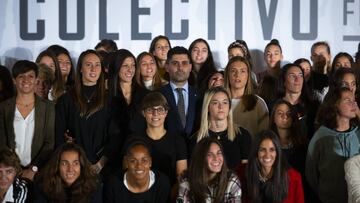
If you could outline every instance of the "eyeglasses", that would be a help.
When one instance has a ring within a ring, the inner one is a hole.
[[[166,113],[166,109],[164,107],[160,106],[161,107],[150,107],[145,109],[145,113],[148,114],[155,114],[155,112],[160,115],[162,115]]]

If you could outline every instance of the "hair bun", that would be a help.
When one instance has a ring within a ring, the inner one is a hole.
[[[277,39],[273,39],[269,42],[272,44],[274,44],[279,45],[279,41]]]

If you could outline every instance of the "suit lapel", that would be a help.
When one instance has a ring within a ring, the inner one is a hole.
[[[40,98],[36,96],[35,101],[35,116],[34,120],[35,124],[34,130],[34,134],[32,142],[31,151],[31,156],[33,160],[35,156],[40,149],[41,147],[41,143],[43,143],[43,126],[42,126],[46,121],[45,122],[46,114],[46,104],[42,102]]]
[[[4,109],[5,115],[5,119],[8,138],[8,144],[11,149],[15,149],[15,136],[13,122],[14,122],[16,103],[16,97],[11,98]]]

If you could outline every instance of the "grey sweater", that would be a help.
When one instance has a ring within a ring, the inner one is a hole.
[[[315,133],[309,144],[306,162],[306,171],[305,171],[307,180],[311,187],[318,195],[321,201],[325,203],[330,203],[347,202],[347,191],[344,170],[344,164],[347,159],[359,153],[360,145],[360,132],[358,127],[354,127],[350,130],[345,132],[339,132],[328,128],[322,125]]]

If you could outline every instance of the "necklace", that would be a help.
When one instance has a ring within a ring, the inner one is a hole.
[[[85,93],[83,95],[85,98],[86,99],[86,103],[90,103],[92,99],[95,94],[96,90],[95,92],[94,90],[88,98]]]
[[[27,109],[30,105],[31,107],[34,103],[34,101],[30,102],[25,104],[26,103],[22,103],[16,102],[17,105],[21,106],[25,106]]]

